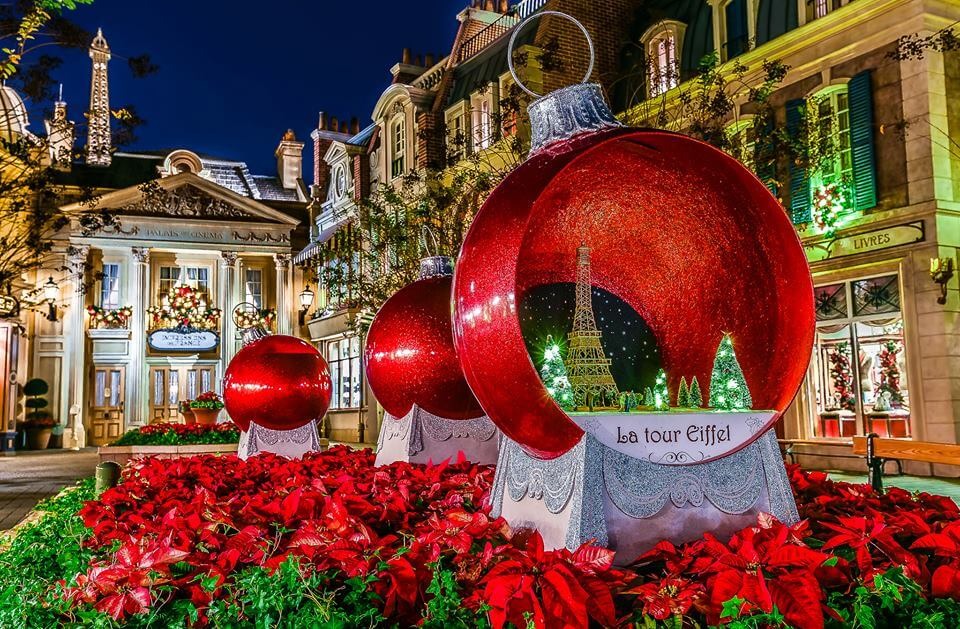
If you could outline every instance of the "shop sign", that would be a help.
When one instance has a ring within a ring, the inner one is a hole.
[[[805,251],[809,262],[811,262],[869,252],[923,241],[925,238],[923,220],[909,223],[837,238],[830,241],[805,245]]]
[[[11,318],[19,315],[20,307],[19,301],[13,295],[0,295],[0,318]]]
[[[196,352],[213,350],[219,345],[219,335],[215,332],[203,330],[177,329],[161,329],[148,333],[147,340],[149,347],[156,351],[179,352]]]

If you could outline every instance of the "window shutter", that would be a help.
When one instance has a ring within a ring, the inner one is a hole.
[[[791,160],[789,165],[790,187],[790,215],[794,224],[801,224],[810,222],[812,218],[808,178],[806,170]],[[801,127],[802,119],[802,109],[804,105],[803,99],[794,99],[787,102],[786,107],[786,130],[791,137],[795,138],[804,131]]]
[[[848,85],[851,141],[851,152],[853,171],[853,195],[855,203],[855,210],[865,210],[877,206],[875,149],[874,144],[872,90],[871,85],[871,73],[869,70],[860,73],[851,78]]]
[[[774,125],[772,119],[767,119],[762,125],[760,131],[762,136],[756,140],[755,147],[755,161],[758,157],[768,161],[758,166],[756,174],[759,178],[776,198],[778,195],[778,186],[776,180],[776,162],[773,145],[773,139]]]

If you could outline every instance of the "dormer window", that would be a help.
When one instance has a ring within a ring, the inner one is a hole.
[[[649,30],[642,40],[646,54],[648,73],[648,92],[649,98],[659,96],[678,86],[680,81],[679,64],[679,52],[681,45],[684,25],[678,22],[668,21],[661,21]]]
[[[405,172],[405,121],[402,113],[395,117],[391,125],[392,154],[391,165],[391,177],[396,178],[402,176]]]
[[[474,95],[471,99],[472,131],[473,139],[473,146],[475,150],[482,150],[488,148],[492,143],[492,97],[488,89],[486,92]]]

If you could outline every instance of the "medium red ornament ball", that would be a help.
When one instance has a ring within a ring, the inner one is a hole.
[[[673,392],[680,378],[697,377],[706,400],[713,360],[723,333],[730,333],[756,408],[778,411],[770,423],[788,406],[804,377],[811,353],[814,327],[812,280],[798,236],[782,207],[758,179],[732,157],[704,143],[670,132],[616,128],[583,133],[547,146],[516,169],[493,191],[476,217],[465,240],[455,273],[454,290],[456,344],[467,382],[491,419],[511,438],[535,456],[550,458],[565,452],[579,441],[583,432],[549,396],[526,350],[515,307],[534,286],[575,281],[576,251],[582,242],[591,248],[592,284],[620,297],[642,316],[655,334]]]
[[[364,356],[369,384],[377,399],[387,412],[397,418],[405,416],[415,404],[432,414],[449,419],[469,419],[483,416],[483,411],[464,379],[453,341],[451,322],[451,295],[452,277],[448,275],[418,280],[403,288],[386,301],[378,312],[368,331]]]
[[[257,340],[242,348],[231,361],[224,377],[224,404],[231,418],[242,430],[247,431],[251,422],[272,430],[288,430],[298,428],[323,417],[329,406],[332,388],[328,367],[317,349],[301,339],[284,335],[270,335]]]

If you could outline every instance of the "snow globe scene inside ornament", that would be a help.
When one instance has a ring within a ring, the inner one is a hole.
[[[572,548],[591,537],[617,550],[618,560],[631,560],[660,540],[686,541],[710,530],[720,536],[756,522],[758,512],[769,512],[788,523],[798,518],[772,427],[796,394],[810,359],[815,328],[812,279],[799,239],[782,206],[748,169],[718,148],[675,132],[626,128],[611,113],[597,84],[580,83],[537,98],[529,106],[532,135],[530,156],[494,189],[477,214],[464,241],[454,279],[454,332],[466,381],[488,415],[504,433],[492,499],[494,515],[503,515],[511,525],[537,527],[548,546]],[[590,39],[584,26],[565,14],[547,11],[530,17],[514,29],[511,45],[526,22],[551,13],[570,20]]]

